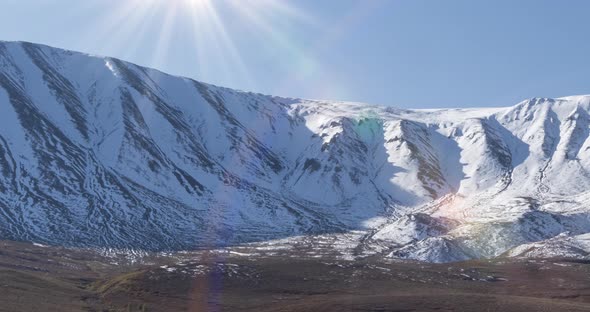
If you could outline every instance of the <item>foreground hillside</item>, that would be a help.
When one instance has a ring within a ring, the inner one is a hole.
[[[362,104],[279,98],[222,88],[166,74],[107,57],[96,57],[34,44],[0,42],[0,238],[76,247],[126,248],[149,250],[180,250],[282,239],[300,235],[320,234],[338,238],[353,232],[356,240],[346,242],[356,256],[381,255],[387,257],[441,262],[496,257],[501,255],[587,258],[590,251],[590,207],[590,174],[590,97],[579,96],[556,99],[531,99],[508,108],[487,109],[403,110]]]
[[[145,255],[142,259],[99,255],[91,251],[37,246],[5,242],[0,242],[0,290],[0,311],[434,311],[590,311],[590,266],[584,262],[553,260],[518,260],[472,261],[449,264],[428,264],[404,261],[387,261],[376,259],[350,261],[329,257],[318,258],[304,257],[297,253],[286,256],[245,256],[231,250],[223,250],[161,255]]]

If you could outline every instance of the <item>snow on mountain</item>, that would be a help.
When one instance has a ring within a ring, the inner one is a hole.
[[[0,42],[0,238],[72,246],[172,250],[235,244],[315,234],[333,234],[359,230],[367,232],[357,243],[360,250],[387,256],[438,262],[498,256],[510,250],[513,255],[533,243],[570,241],[556,237],[578,237],[590,232],[590,173],[590,96],[527,100],[509,108],[406,110],[351,103],[281,98],[232,90],[173,76],[108,57],[97,57],[29,43]]]
[[[569,233],[562,233],[562,234],[547,240],[525,244],[521,245],[509,250],[505,255],[512,257],[546,258],[564,258],[583,259],[587,260],[590,259],[590,235],[589,233],[581,235],[569,236]]]

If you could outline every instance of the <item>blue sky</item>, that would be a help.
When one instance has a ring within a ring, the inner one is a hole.
[[[355,101],[409,108],[508,106],[530,97],[553,97],[590,93],[590,20],[590,0],[480,0],[291,0],[0,0],[0,40],[31,41],[96,54],[118,57],[132,62],[223,86],[275,95]]]

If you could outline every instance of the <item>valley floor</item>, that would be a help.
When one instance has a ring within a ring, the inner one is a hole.
[[[11,242],[0,242],[0,311],[292,311],[590,311],[590,262],[560,260],[502,259],[441,264],[395,261],[369,258],[353,261],[327,255],[311,257],[288,257],[284,255],[247,255],[233,251],[206,251],[172,254],[146,255],[140,258],[82,250],[76,250]]]

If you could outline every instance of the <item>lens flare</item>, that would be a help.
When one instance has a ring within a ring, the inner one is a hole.
[[[373,10],[376,5],[369,5],[363,1],[347,15],[343,15],[336,23],[329,24],[297,6],[298,1],[277,0],[105,0],[94,2],[81,2],[84,9],[100,20],[81,44],[105,55],[112,55],[109,51],[122,51],[118,56],[127,59],[134,59],[139,55],[144,58],[141,64],[164,70],[171,57],[177,57],[182,49],[183,66],[189,68],[190,75],[203,81],[251,90],[261,89],[251,77],[248,65],[256,66],[257,72],[265,65],[251,59],[240,47],[256,45],[256,52],[265,56],[260,58],[285,72],[273,90],[276,95],[289,95],[286,90],[294,85],[299,85],[316,93],[332,94],[339,89],[337,72],[318,60],[316,56],[329,50],[332,42],[336,41],[345,30],[353,27],[364,19],[364,13]],[[190,303],[190,311],[212,310],[211,304],[220,300],[224,281],[217,275],[211,274],[194,281],[194,301]],[[210,208],[205,218],[210,221],[207,228],[201,229],[199,233],[212,238],[211,246],[218,244],[214,237],[224,235],[218,231],[223,228],[222,216],[228,213],[230,203],[234,202],[232,191],[221,186],[210,191],[217,193],[215,197],[223,199]],[[201,260],[212,268],[219,262],[224,262],[223,256],[212,255]],[[241,159],[236,156],[231,167],[241,168]],[[147,97],[141,105],[151,105]],[[319,36],[308,36],[312,32]],[[312,42],[309,37],[316,38]],[[217,81],[210,77],[218,77]]]

